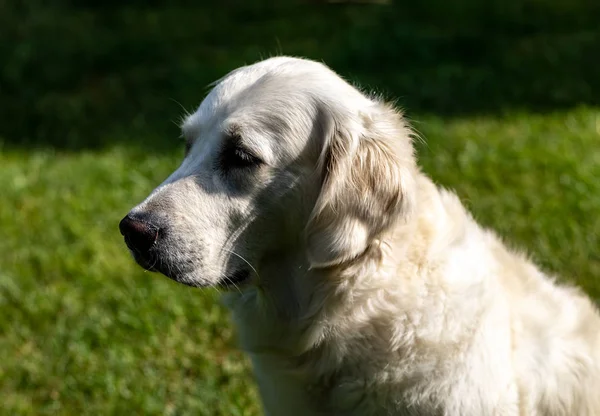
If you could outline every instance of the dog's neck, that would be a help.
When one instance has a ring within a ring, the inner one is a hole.
[[[403,240],[408,246],[413,222],[407,222],[396,228],[393,234],[376,241],[358,258],[343,265],[320,269],[311,269],[303,250],[277,254],[270,256],[273,260],[260,266],[258,282],[239,291],[227,293],[224,297],[225,304],[232,310],[243,349],[253,353],[267,353],[294,357],[302,354],[317,346],[333,333],[343,330],[347,310],[354,310],[362,297],[357,296],[357,291],[378,291],[378,285],[385,286],[386,282],[380,282],[369,277],[383,275],[381,268],[393,268],[398,259],[398,247],[392,248],[390,239],[398,238],[398,234],[404,234]]]

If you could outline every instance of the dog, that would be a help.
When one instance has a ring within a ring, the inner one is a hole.
[[[138,264],[191,287],[222,287],[225,304],[231,309],[241,347],[249,354],[266,414],[274,416],[347,415],[427,415],[472,416],[501,415],[600,416],[600,315],[591,301],[577,289],[558,283],[521,254],[506,247],[493,233],[479,226],[454,194],[435,185],[417,166],[410,128],[400,112],[378,98],[364,94],[321,63],[292,57],[276,57],[234,70],[216,83],[196,111],[181,124],[187,150],[181,166],[120,222],[120,231]]]

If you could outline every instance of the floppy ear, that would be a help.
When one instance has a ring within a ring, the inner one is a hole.
[[[378,104],[371,112],[348,119],[333,121],[320,163],[324,177],[321,191],[307,225],[307,243],[308,257],[311,267],[325,267],[343,263],[362,254],[377,237],[394,223],[410,214],[415,200],[415,177],[416,165],[409,130],[400,114],[391,108]]]

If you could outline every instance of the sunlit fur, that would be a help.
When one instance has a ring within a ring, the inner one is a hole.
[[[250,355],[266,413],[273,416],[348,415],[438,415],[471,416],[499,415],[600,416],[600,317],[589,300],[576,289],[558,284],[521,254],[507,248],[493,233],[478,226],[455,195],[434,185],[416,166],[409,128],[399,111],[375,98],[366,96],[320,63],[280,56],[238,69],[219,81],[197,110],[184,121],[183,133],[193,144],[181,167],[133,211],[148,211],[160,216],[169,224],[160,256],[177,281],[196,286],[218,285],[230,271],[251,265],[252,279],[227,291],[224,300],[233,313],[241,346]],[[245,172],[218,172],[215,161],[231,128],[265,163]]]

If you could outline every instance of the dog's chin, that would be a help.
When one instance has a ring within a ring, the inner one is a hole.
[[[169,272],[172,270],[155,270],[158,271],[170,279],[187,286],[202,288],[207,288],[216,287],[223,290],[239,290],[251,282],[251,274],[249,270],[241,269],[225,275],[215,282],[211,281],[207,281],[203,279],[199,279],[194,273],[176,274]]]
[[[247,269],[239,269],[225,275],[215,282],[208,281],[195,277],[193,271],[188,270],[184,271],[179,267],[170,267],[158,257],[150,256],[143,256],[136,252],[132,251],[133,256],[138,265],[148,271],[159,273],[174,281],[187,286],[203,288],[216,287],[227,290],[232,289],[237,290],[241,287],[249,283],[251,279],[251,272]]]

